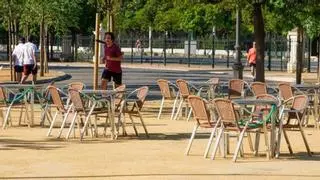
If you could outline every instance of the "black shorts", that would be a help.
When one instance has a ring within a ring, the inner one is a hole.
[[[34,70],[34,64],[27,64],[23,66],[23,71],[24,75],[27,75],[25,76],[32,74],[32,75],[36,75],[37,74],[37,70],[38,68],[37,66]]]
[[[14,71],[17,73],[22,73],[23,71],[23,66],[15,65],[14,67]]]
[[[250,65],[251,68],[252,66],[255,67],[257,66],[255,65],[257,64],[253,63],[248,64]]]
[[[106,69],[104,69],[104,70],[101,77],[103,79],[107,79],[105,80],[111,81],[111,76],[112,78],[112,80],[116,83],[114,84],[121,85],[122,83],[122,72],[118,73],[113,72]]]

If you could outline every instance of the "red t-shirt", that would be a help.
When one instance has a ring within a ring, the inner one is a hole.
[[[117,73],[121,73],[122,71],[121,66],[121,62],[119,61],[115,61],[109,60],[108,61],[106,57],[109,56],[112,58],[119,57],[122,55],[121,50],[116,44],[114,44],[110,47],[107,47],[107,45],[105,45],[104,53],[105,55],[105,66],[109,71]]]

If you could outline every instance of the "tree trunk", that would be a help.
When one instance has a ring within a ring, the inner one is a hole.
[[[256,44],[256,52],[257,56],[256,61],[256,81],[264,82],[265,80],[264,64],[264,60],[265,54],[264,56],[265,46],[265,38],[264,21],[261,8],[261,3],[256,3],[252,6],[254,6],[254,15],[253,13],[254,19],[254,37]]]
[[[48,58],[49,60],[48,53],[48,45],[49,47],[48,42],[49,42],[48,39],[48,27],[46,24],[44,31],[45,29],[44,36],[44,73],[48,73],[49,72],[48,63]]]
[[[17,45],[18,43],[18,24],[16,19],[15,18],[13,22],[14,30],[14,45]]]
[[[13,65],[12,54],[12,36],[11,31],[12,33],[11,24],[11,18],[9,18],[8,27],[8,49],[7,47],[8,53],[7,51],[8,55],[8,59],[10,68],[10,78],[12,82],[14,79]]]
[[[44,35],[45,31],[44,24],[44,17],[42,17],[40,24],[40,77],[43,77],[44,75],[44,53],[45,55],[44,50],[45,50],[44,45]]]
[[[53,52],[54,38],[54,34],[52,28],[49,32],[49,35],[50,39],[49,37],[50,43],[49,41],[50,47],[50,59],[52,62],[53,58],[53,54],[55,52]]]
[[[297,43],[296,56],[297,60],[296,63],[297,61],[296,68],[296,84],[301,84],[302,65],[303,57],[303,45],[304,41],[303,34],[303,29],[300,27],[298,27],[297,30]]]

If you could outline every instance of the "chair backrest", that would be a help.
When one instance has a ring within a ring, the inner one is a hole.
[[[126,86],[127,85],[123,84],[119,86],[114,90],[118,91],[119,92],[115,95],[115,99],[114,100],[116,109],[120,107],[122,101],[123,101],[125,93],[126,87]]]
[[[137,95],[138,101],[137,100],[138,109],[140,110],[142,107],[145,101],[146,96],[148,95],[149,89],[147,86],[142,86],[144,87],[140,87],[137,91]]]
[[[71,101],[76,111],[83,111],[84,113],[85,109],[84,102],[81,97],[80,93],[78,89],[69,88],[68,90],[70,98]]]
[[[229,79],[228,86],[228,98],[230,99],[234,98],[238,98],[243,97],[244,93],[244,88],[245,82],[243,80],[239,79],[231,79],[230,81]]]
[[[269,100],[273,100],[277,102],[277,106],[279,107],[281,103],[279,99],[276,97],[272,95],[268,94],[259,94],[261,95],[257,95],[256,98],[256,99]],[[270,112],[271,108],[271,105],[257,105],[255,106],[255,110],[256,112],[260,112],[262,111],[266,114]]]
[[[259,82],[253,82],[251,85],[251,89],[254,95],[255,96],[263,94],[268,94],[267,91],[267,87],[265,83]]]
[[[206,103],[201,97],[193,95],[189,95],[191,96],[188,96],[188,100],[192,108],[193,116],[197,121],[200,126],[206,126],[212,127],[212,123],[210,123],[210,113],[207,108]]]
[[[6,102],[6,92],[4,87],[0,87],[0,104],[5,104]]]
[[[230,123],[238,125],[237,120],[237,116],[234,109],[234,106],[231,100],[218,98],[216,99],[213,100],[213,101],[219,117],[224,124],[230,124]]]
[[[68,83],[68,88],[70,88],[79,90],[83,90],[85,88],[85,84],[81,82],[73,82],[69,84]]]
[[[292,104],[291,109],[300,111],[304,111],[307,108],[308,104],[308,97],[305,95],[296,95],[298,96],[294,96]]]
[[[60,111],[63,111],[64,113],[65,109],[63,103],[61,99],[61,98],[60,94],[58,90],[55,86],[49,85],[47,88],[47,90],[50,95],[54,106],[58,108],[57,109]]]
[[[174,98],[174,96],[170,89],[169,82],[168,80],[163,79],[159,79],[158,78],[157,83],[160,89],[161,95],[166,99],[170,99]]]
[[[286,83],[279,83],[278,86],[279,92],[279,96],[284,100],[286,100],[293,97],[294,96],[292,88],[290,84]]]
[[[213,84],[219,84],[219,78],[211,78],[207,81]]]
[[[180,96],[184,98],[187,98],[190,94],[189,86],[187,81],[182,79],[177,79],[176,82],[177,85],[179,90]]]

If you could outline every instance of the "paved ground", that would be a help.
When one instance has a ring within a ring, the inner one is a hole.
[[[307,157],[301,138],[297,132],[289,132],[289,136],[293,146],[294,154],[290,156],[283,139],[280,159],[267,160],[262,146],[258,157],[252,156],[245,140],[245,156],[236,163],[231,162],[232,155],[228,155],[226,159],[222,158],[218,154],[216,160],[204,159],[203,153],[209,135],[207,131],[201,131],[194,143],[189,156],[185,156],[184,152],[194,124],[192,120],[188,122],[182,119],[175,121],[169,120],[168,108],[161,120],[156,120],[155,116],[159,102],[148,102],[143,113],[151,138],[147,140],[140,125],[137,130],[141,133],[139,137],[134,137],[132,127],[128,126],[129,137],[121,137],[114,141],[101,136],[93,139],[88,136],[81,144],[77,138],[68,141],[45,136],[48,128],[38,127],[30,128],[23,126],[17,127],[17,114],[13,115],[13,127],[0,131],[0,170],[0,179],[117,179],[204,179],[210,179],[214,178],[225,179],[320,179],[319,169],[320,151],[319,139],[320,131],[312,128],[306,128],[307,139],[314,153],[312,157]],[[234,148],[235,140],[231,138],[231,153]],[[57,128],[54,128],[53,135],[57,134]],[[102,126],[98,132],[102,133]],[[261,138],[261,146],[264,140]]]
[[[283,139],[281,146],[281,154],[280,159],[266,160],[262,146],[258,157],[252,157],[245,139],[245,158],[240,158],[238,163],[231,163],[231,154],[225,159],[218,156],[216,160],[203,159],[202,155],[209,135],[206,131],[202,131],[193,145],[190,156],[185,156],[184,151],[195,121],[186,122],[182,119],[175,121],[170,120],[168,110],[160,121],[155,119],[159,102],[155,101],[148,101],[143,113],[150,135],[150,139],[146,139],[140,125],[138,129],[141,133],[139,137],[133,136],[132,128],[128,127],[129,137],[120,137],[114,141],[101,136],[97,138],[86,137],[84,142],[80,143],[77,138],[67,141],[53,137],[46,137],[47,127],[43,128],[38,126],[31,128],[24,126],[17,127],[17,113],[13,113],[13,126],[5,130],[0,130],[0,179],[121,179],[210,179],[214,178],[225,179],[320,179],[319,171],[320,149],[319,139],[320,131],[313,128],[305,128],[309,143],[313,152],[312,158],[306,155],[304,146],[301,138],[297,132],[288,132],[293,146],[294,156],[289,154]],[[267,77],[273,77],[278,79],[287,77],[284,73],[280,74],[270,73]],[[36,112],[36,123],[39,124],[39,112]],[[231,151],[234,146],[234,140],[231,140]],[[53,134],[58,133],[55,128]],[[101,126],[99,132],[103,132]],[[180,70],[185,69],[179,66]],[[264,140],[261,139],[261,146]],[[287,78],[295,77],[292,75]]]

